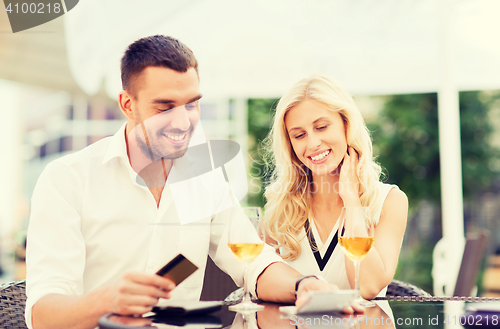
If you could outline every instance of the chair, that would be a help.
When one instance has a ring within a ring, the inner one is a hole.
[[[208,301],[215,300],[221,300],[225,298],[228,294],[237,288],[231,277],[218,268],[215,264],[210,257],[208,257],[205,272],[204,282],[200,300]]]
[[[398,299],[401,297],[413,297],[428,298],[433,296],[422,289],[416,286],[402,281],[396,280],[392,280],[387,289],[386,296],[384,297],[376,297],[375,300],[391,300]],[[244,288],[238,288],[230,294],[224,299],[224,304],[234,304],[238,303],[242,299],[244,292]]]
[[[485,253],[489,237],[489,232],[485,231],[474,234],[468,234],[466,240],[463,257],[454,291],[454,296],[468,296],[477,295],[473,292],[475,285],[478,271]]]
[[[391,300],[397,297],[402,297],[406,296],[413,297],[432,297],[431,295],[422,289],[412,284],[397,280],[392,280],[387,289],[386,296],[384,297],[378,297],[375,299],[387,300]]]
[[[240,287],[230,293],[223,301],[225,305],[232,305],[240,303],[243,299],[244,295],[244,287]],[[252,293],[250,293],[250,296],[253,302],[260,303],[264,301],[254,297]]]
[[[0,328],[27,329],[24,316],[26,299],[26,285],[25,280],[20,280],[0,285]]]
[[[434,290],[434,296],[459,296],[468,297],[475,296],[475,284],[477,275],[480,265],[485,253],[489,235],[489,231],[483,230],[477,233],[468,233],[463,241],[455,241],[452,243],[442,238],[436,245],[433,252],[433,267],[432,271]],[[456,253],[450,253],[451,247],[454,250],[463,250],[461,259],[456,257]]]

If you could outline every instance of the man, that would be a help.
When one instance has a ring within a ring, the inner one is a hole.
[[[215,170],[183,180],[194,162],[185,154],[197,135],[202,135],[198,129],[200,93],[196,60],[190,49],[175,39],[162,36],[142,38],[130,45],[122,59],[122,91],[118,99],[120,107],[127,118],[127,124],[113,136],[104,139],[80,151],[57,160],[48,165],[40,177],[33,195],[27,247],[27,293],[26,320],[29,328],[94,328],[101,316],[110,312],[126,315],[147,313],[161,298],[199,299],[207,254],[238,283],[242,282],[242,267],[230,253],[223,225],[214,225],[218,220],[223,222],[239,210],[225,184],[210,184],[225,178],[220,171]],[[294,302],[296,285],[299,297],[308,290],[332,288],[316,278],[305,278],[296,283],[302,275],[287,266],[268,247],[253,264],[249,272],[249,283],[261,299],[271,301]],[[153,274],[180,252],[201,268],[177,287],[170,280]]]

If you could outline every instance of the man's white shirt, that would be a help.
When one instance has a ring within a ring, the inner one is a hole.
[[[207,254],[240,286],[243,281],[243,265],[239,263],[228,248],[227,223],[229,218],[241,220],[241,230],[253,231],[239,206],[231,207],[237,202],[228,187],[221,168],[184,180],[165,185],[159,206],[148,188],[137,179],[137,175],[129,164],[125,139],[125,125],[114,136],[106,138],[80,151],[54,161],[47,166],[38,181],[33,194],[27,241],[27,289],[26,316],[28,327],[32,328],[31,311],[34,304],[42,297],[48,294],[81,295],[117,281],[125,272],[132,271],[154,273],[180,252],[200,268],[172,291],[172,299],[199,299],[202,287]],[[255,288],[258,275],[271,263],[281,261],[272,248],[268,246],[248,268],[248,282],[250,289]],[[171,173],[172,177],[185,171],[193,164],[187,156],[175,161]]]

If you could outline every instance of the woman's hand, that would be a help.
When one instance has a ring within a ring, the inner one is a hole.
[[[355,149],[348,145],[348,152],[345,154],[340,172],[339,179],[340,186],[339,187],[339,194],[343,201],[345,207],[361,206],[359,197],[360,187],[361,184],[358,177],[357,172],[357,168],[359,161],[359,156]]]
[[[335,285],[319,279],[311,277],[305,279],[300,282],[297,292],[296,306],[299,307],[308,299],[308,292],[316,290],[321,291],[333,291],[338,290],[338,287]],[[351,305],[343,309],[343,312],[347,314],[360,313],[364,313],[365,308],[361,306],[358,303],[354,302]]]
[[[300,306],[307,300],[309,291],[319,290],[322,291],[333,291],[338,290],[338,287],[325,281],[318,279],[314,277],[303,279],[300,283],[297,290],[297,295],[296,306]]]

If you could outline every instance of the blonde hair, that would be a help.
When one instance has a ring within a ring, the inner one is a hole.
[[[286,260],[293,260],[300,256],[301,250],[298,236],[305,222],[312,212],[312,195],[311,191],[312,175],[310,171],[298,158],[293,150],[285,124],[285,117],[288,111],[306,99],[312,99],[323,104],[330,110],[339,113],[344,122],[347,144],[355,149],[359,155],[359,163],[356,169],[360,182],[360,199],[362,206],[369,207],[374,217],[384,202],[379,196],[378,185],[382,168],[373,159],[371,139],[363,119],[350,94],[340,85],[327,77],[319,75],[313,75],[308,78],[302,79],[283,95],[277,106],[273,126],[264,143],[267,150],[267,163],[274,167],[271,177],[271,181],[264,194],[267,200],[264,221],[269,234],[277,243],[276,248],[283,247],[286,252],[281,256]]]

